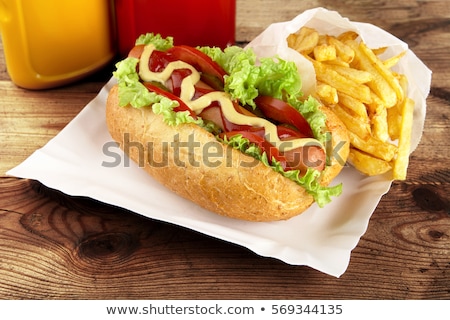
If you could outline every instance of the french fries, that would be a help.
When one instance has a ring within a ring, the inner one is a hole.
[[[409,162],[410,144],[413,118],[414,104],[414,100],[407,98],[402,106],[401,115],[402,121],[400,127],[397,156],[395,160],[394,159],[393,175],[395,179],[402,180],[406,179],[407,169]]]
[[[303,27],[297,33],[289,35],[287,39],[288,45],[299,52],[305,54],[310,54],[314,49],[317,45],[319,40],[319,35],[314,29]]]
[[[362,152],[355,148],[351,148],[349,155],[349,160],[356,169],[365,174],[371,176],[383,174],[393,169],[390,163],[369,155],[369,154]]]
[[[303,27],[298,31],[288,36],[287,40],[288,46],[296,50],[310,60],[314,67],[316,74],[317,85],[315,96],[324,104],[330,107],[344,123],[349,131],[351,149],[348,161],[358,170],[368,176],[383,174],[391,171],[393,180],[405,180],[409,159],[411,134],[414,108],[414,101],[407,97],[407,81],[405,76],[397,74],[391,70],[407,52],[402,53],[384,60],[380,59],[380,55],[386,51],[387,47],[370,49],[363,41],[359,40],[358,34],[352,31],[345,32],[337,36],[323,35],[313,28]]]

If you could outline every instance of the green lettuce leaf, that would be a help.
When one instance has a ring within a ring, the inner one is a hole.
[[[155,102],[155,95],[150,93],[146,87],[139,81],[139,76],[136,71],[136,67],[139,61],[140,60],[136,58],[129,57],[116,63],[116,71],[112,73],[118,82],[119,105],[123,107],[129,104],[136,108],[147,106]]]
[[[257,83],[260,76],[260,71],[256,65],[256,56],[252,50],[243,50],[242,48],[235,46],[230,46],[222,50],[216,47],[199,47],[199,49],[209,56],[223,68],[228,74],[225,78],[225,86],[224,90],[229,93],[234,100],[239,100],[242,105],[250,105],[256,107],[253,101],[258,95]]]
[[[239,100],[241,104],[256,107],[254,100],[258,95],[268,95],[279,99],[283,99],[285,95],[299,97],[302,95],[301,90],[301,80],[296,67],[295,63],[286,61],[280,58],[265,58],[258,60],[252,49],[245,49],[235,46],[231,46],[224,49],[222,52],[221,48],[199,47],[199,49],[209,56],[223,68],[229,75],[225,77],[225,91],[229,93],[233,99]]]
[[[266,58],[262,59],[259,67],[260,71],[260,75],[257,86],[260,94],[263,95],[268,95],[283,100],[285,96],[292,96],[299,97],[302,95],[301,88],[301,80],[295,63],[286,61],[279,58],[271,59],[273,58]]]
[[[189,123],[193,123],[199,125],[203,127],[203,120],[200,118],[194,119],[188,111],[176,112],[173,109],[178,106],[178,102],[172,100],[166,97],[155,94],[158,98],[158,100],[152,104],[152,110],[155,114],[162,115],[165,123],[171,126],[176,126],[182,124]]]
[[[147,34],[143,34],[138,37],[135,43],[137,45],[144,45],[153,44],[157,50],[164,51],[165,51],[173,47],[173,37],[170,37],[164,38],[159,34],[149,33],[145,33]]]

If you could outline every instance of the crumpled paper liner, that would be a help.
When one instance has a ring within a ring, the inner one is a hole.
[[[288,47],[286,40],[289,34],[294,33],[304,25],[315,29],[321,33],[335,36],[350,30],[357,32],[365,43],[371,48],[389,47],[381,57],[390,57],[407,50],[407,53],[393,70],[406,75],[409,81],[408,95],[416,102],[414,121],[411,143],[411,152],[415,150],[420,141],[424,124],[426,109],[426,98],[429,94],[431,81],[431,71],[416,56],[412,51],[408,50],[408,45],[389,33],[371,24],[356,22],[352,22],[346,18],[341,17],[336,11],[330,11],[323,8],[316,8],[304,12],[290,21],[277,23],[271,25],[246,46],[253,48],[258,57],[265,57],[278,56],[287,60],[296,62],[302,76],[303,92],[307,94],[313,91],[315,86],[315,72],[311,63],[296,51]]]

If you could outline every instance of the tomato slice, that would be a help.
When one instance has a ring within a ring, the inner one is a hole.
[[[167,52],[156,50],[154,50],[151,55],[149,61],[149,70],[153,72],[161,72],[166,68],[169,63],[174,61],[174,60],[171,54]]]
[[[283,125],[278,125],[277,128],[278,137],[282,140],[296,139],[307,138],[307,136],[297,130],[292,129]]]
[[[265,151],[269,160],[274,159],[279,162],[284,170],[290,170],[290,169],[287,163],[287,159],[282,155],[276,147],[271,144],[257,133],[248,131],[233,131],[231,132],[227,132],[220,134],[221,138],[225,137],[230,138],[237,135],[241,135],[252,143],[253,143],[259,146],[264,153]]]
[[[144,51],[145,45],[136,45],[129,51],[128,56],[129,57],[137,58],[138,60],[141,56],[143,51]]]
[[[194,68],[202,73],[201,77],[203,81],[209,85],[214,89],[223,91],[224,83],[224,76],[228,74],[214,61],[207,55],[196,48],[184,45],[179,45],[168,49],[167,53],[171,54],[174,60],[180,60],[185,62],[193,66]]]
[[[174,109],[175,112],[179,112],[186,111],[190,112],[190,115],[195,119],[197,119],[197,116],[180,98],[176,96],[172,93],[165,90],[153,84],[146,82],[144,84],[149,91],[151,91],[163,96],[164,96],[179,103],[179,106],[175,108]]]
[[[254,101],[257,106],[266,117],[282,123],[293,125],[296,128],[301,132],[309,137],[313,137],[313,133],[309,124],[303,116],[293,107],[289,104],[282,100],[278,99],[268,96],[258,96]]]

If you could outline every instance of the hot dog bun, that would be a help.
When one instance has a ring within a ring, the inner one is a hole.
[[[173,127],[163,122],[162,116],[153,114],[151,107],[137,109],[130,106],[120,107],[118,103],[118,89],[116,85],[109,93],[106,109],[107,126],[112,137],[124,150],[125,135],[129,141],[139,143],[145,151],[144,156],[138,147],[125,148],[130,158],[141,166],[149,174],[163,185],[179,195],[196,203],[202,207],[215,213],[233,218],[251,221],[271,221],[288,219],[303,212],[314,202],[313,197],[297,184],[269,168],[259,161],[221,143],[210,133],[194,124],[184,124]],[[344,145],[339,148],[339,155],[345,162],[349,151],[347,130],[331,110],[324,108],[327,118],[327,127],[332,133],[332,143],[333,147],[344,141]],[[342,163],[333,158],[332,165],[325,169],[321,183],[327,186],[342,169]],[[186,146],[193,142],[194,146],[190,148]]]

